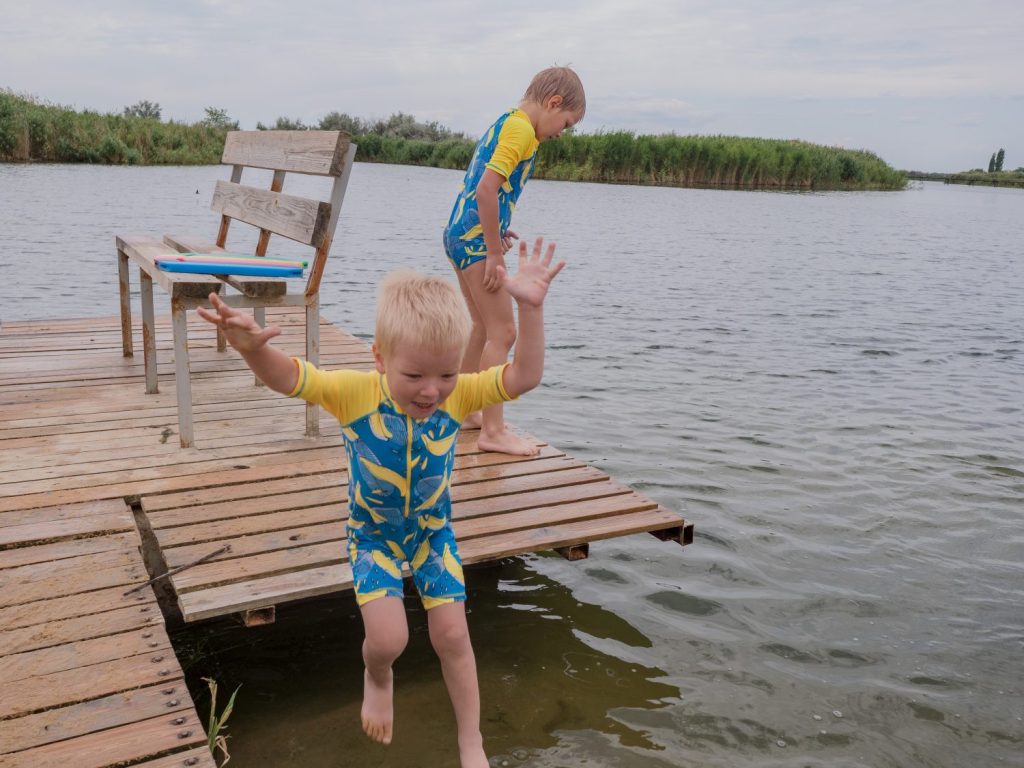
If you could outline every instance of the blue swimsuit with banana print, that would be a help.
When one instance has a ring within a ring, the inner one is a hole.
[[[362,605],[381,596],[403,596],[402,565],[407,562],[425,607],[465,600],[465,584],[451,520],[450,484],[455,455],[455,442],[460,424],[470,412],[510,399],[502,386],[503,364],[475,374],[460,374],[454,392],[427,418],[419,421],[404,413],[391,399],[384,374],[351,370],[323,371],[297,357],[298,383],[291,395],[320,405],[339,420],[347,452],[349,473],[349,517],[347,526],[350,558],[357,601]]]
[[[525,112],[518,108],[507,111],[491,126],[478,143],[443,235],[443,240],[446,256],[459,271],[487,257],[476,197],[477,188],[485,170],[489,168],[500,174],[505,180],[498,191],[499,219],[499,234],[503,235],[508,228],[517,201],[532,172],[539,143],[533,126]]]

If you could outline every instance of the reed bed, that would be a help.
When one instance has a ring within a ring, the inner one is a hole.
[[[220,162],[226,129],[201,123],[192,125],[170,121],[75,110],[69,107],[43,103],[33,98],[0,90],[0,160],[111,164],[215,164]]]
[[[541,145],[535,172],[537,178],[631,184],[771,189],[903,189],[908,179],[871,152],[818,145],[802,141],[716,136],[638,135],[624,131],[570,135]],[[87,111],[80,112],[0,90],[0,160],[132,164],[217,164],[221,156],[226,127],[207,123],[187,124]],[[387,121],[352,123],[365,131],[355,137],[360,161],[464,169],[473,157],[474,140],[446,130],[408,133],[419,126],[410,116],[399,113]]]

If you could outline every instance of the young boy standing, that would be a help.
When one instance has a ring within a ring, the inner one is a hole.
[[[516,234],[509,229],[512,211],[531,174],[540,141],[559,137],[563,131],[580,122],[587,106],[580,77],[569,67],[551,67],[535,75],[517,108],[507,111],[490,127],[478,143],[443,236],[445,252],[456,272],[474,324],[462,366],[464,372],[476,372],[504,362],[517,336],[511,299],[497,275]],[[474,416],[466,426],[480,426],[478,449],[520,455],[535,455],[537,447],[506,429],[501,403],[484,409],[480,421]]]
[[[513,362],[468,375],[459,371],[472,329],[465,302],[447,281],[408,273],[390,274],[380,286],[373,351],[376,371],[322,371],[300,358],[290,358],[267,342],[282,332],[278,327],[261,328],[249,314],[228,307],[213,293],[209,297],[215,311],[199,308],[201,317],[220,328],[257,376],[273,390],[319,404],[339,419],[347,453],[349,472],[348,546],[355,591],[365,628],[362,727],[371,739],[388,745],[393,733],[392,665],[407,645],[408,629],[403,602],[402,565],[407,563],[427,613],[430,639],[438,655],[455,714],[462,768],[487,768],[480,729],[480,702],[475,660],[466,622],[464,577],[452,527],[449,489],[458,430],[468,413],[516,397],[539,385],[544,365],[543,304],[548,287],[565,262],[552,265],[554,243],[541,258],[542,240],[538,238],[529,257],[525,243],[519,243],[519,271],[511,278],[500,263],[495,272],[496,283],[519,306],[519,338]]]

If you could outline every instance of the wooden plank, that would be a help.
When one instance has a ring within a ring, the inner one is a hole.
[[[345,156],[350,143],[349,134],[338,131],[236,131],[227,133],[222,163],[226,164],[302,173],[312,175],[339,176],[343,169]]]
[[[64,575],[40,579],[23,585],[16,591],[0,591],[0,608],[46,600],[56,596],[65,596],[84,593],[109,587],[136,584],[147,579],[146,571],[140,559],[132,565],[107,568],[82,573],[72,581],[67,579]]]
[[[137,545],[137,535],[134,532],[101,536],[82,539],[73,539],[47,544],[0,551],[0,572],[5,569],[37,563],[55,563],[64,559],[119,550]]]
[[[85,596],[79,593],[57,597],[52,597],[34,602],[18,604],[0,608],[0,625],[6,629],[35,626],[77,617],[100,614],[117,609],[131,607],[142,615],[151,616],[160,616],[153,592],[144,590],[128,596],[123,595],[127,588],[124,583],[113,587],[91,591]]]
[[[186,622],[194,621],[347,590],[352,588],[351,569],[345,562],[310,569],[258,578],[248,581],[189,592],[179,596],[179,604]],[[644,511],[526,529],[512,535],[501,531],[494,535],[460,542],[460,555],[465,565],[536,551],[547,550],[678,525],[682,518],[661,507]]]
[[[327,232],[330,215],[330,205],[324,202],[218,180],[211,204],[211,209],[229,217],[313,247],[319,247]]]
[[[75,579],[81,572],[114,568],[126,568],[140,561],[138,547],[131,546],[118,550],[113,550],[50,562],[34,563],[0,571],[0,590],[21,590],[34,583],[46,579]]]
[[[0,658],[0,679],[7,683],[75,669],[137,655],[145,655],[152,664],[176,662],[168,637],[163,631],[154,632],[150,629],[135,629],[116,635],[99,637],[8,655]]]
[[[150,685],[179,682],[183,676],[181,669],[172,653],[165,653],[165,661],[154,664],[148,654],[108,661],[86,667],[81,667],[34,677],[31,687],[22,681],[0,681],[0,719],[15,717],[50,708],[72,704]]]
[[[197,714],[190,711],[163,714],[158,717],[39,747],[31,750],[0,756],[0,768],[65,768],[71,764],[76,768],[108,768],[150,757],[161,756],[167,752],[206,743],[206,736]]]
[[[123,513],[94,515],[77,519],[67,519],[44,523],[32,523],[0,527],[0,549],[13,546],[23,546],[35,543],[43,543],[78,537],[117,533],[135,529],[132,521],[126,520]]]
[[[11,654],[20,653],[76,641],[117,634],[136,629],[156,627],[163,628],[162,616],[157,612],[141,613],[136,606],[131,606],[86,616],[81,616],[24,627],[0,632],[0,657]]]
[[[80,519],[96,515],[108,515],[120,513],[124,514],[126,521],[131,522],[132,514],[121,499],[105,499],[81,504],[44,507],[28,510],[18,510],[0,514],[0,527],[12,525],[35,524],[72,519]]]
[[[206,298],[211,292],[220,293],[222,286],[220,281],[210,275],[194,275],[166,272],[158,268],[154,262],[157,258],[175,253],[169,247],[158,241],[146,236],[123,235],[116,237],[117,248],[127,254],[140,268],[145,269],[155,282],[160,285],[170,297]]]
[[[187,686],[182,682],[149,686],[99,698],[6,721],[0,724],[0,753],[16,752],[93,733],[159,716],[172,715],[175,721],[182,711],[194,709]],[[68,768],[75,768],[78,763],[73,763]]]

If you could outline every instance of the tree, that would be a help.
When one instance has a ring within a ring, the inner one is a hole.
[[[227,114],[227,110],[211,107],[205,107],[206,117],[200,122],[204,125],[231,130],[238,130],[239,126],[238,122],[232,120]]]
[[[995,171],[1000,172],[1003,170],[1003,166],[1005,154],[1004,148],[1000,148],[997,153],[995,157]]]
[[[319,130],[341,130],[353,136],[360,136],[368,132],[367,126],[361,119],[351,116],[346,113],[341,113],[333,110],[319,121]]]
[[[990,159],[988,166],[988,172],[991,173],[995,171],[996,156],[994,152]]]
[[[125,107],[123,114],[127,117],[134,117],[159,120],[161,117],[161,109],[158,103],[149,102],[148,100],[142,100],[129,107]]]
[[[270,126],[266,126],[262,122],[258,122],[256,126],[257,130],[308,130],[311,128],[305,125],[301,119],[292,120],[285,117],[278,117],[274,125]]]

